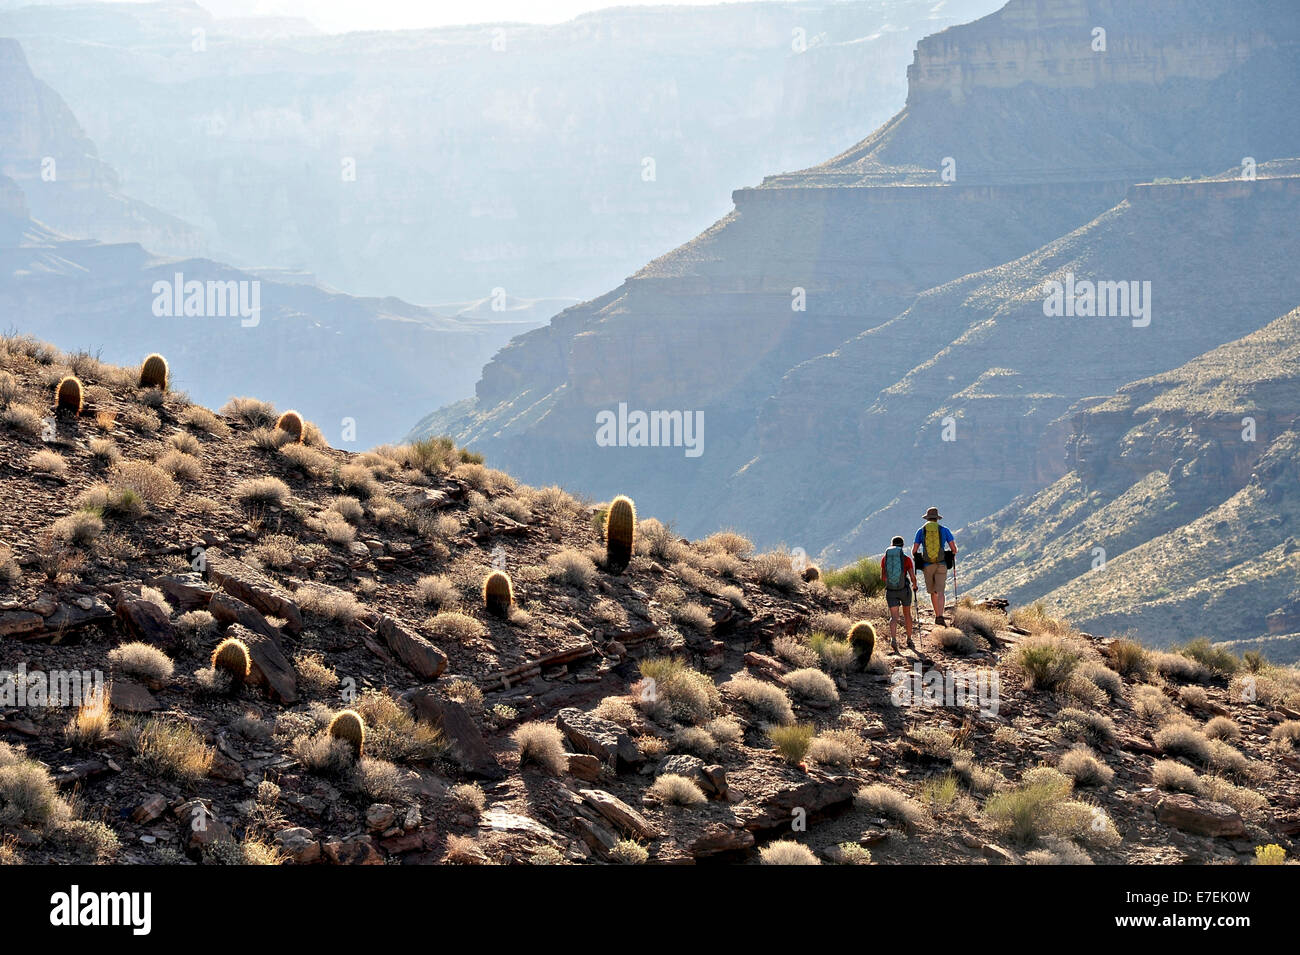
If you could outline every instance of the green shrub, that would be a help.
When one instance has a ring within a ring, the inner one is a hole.
[[[815,733],[815,727],[811,724],[791,724],[793,725],[775,726],[768,729],[768,736],[778,754],[787,762],[793,764],[801,763],[806,756]]]
[[[847,590],[861,594],[867,597],[875,597],[883,591],[884,585],[878,560],[871,557],[863,557],[857,561],[838,569],[824,573],[822,578],[827,587]]]

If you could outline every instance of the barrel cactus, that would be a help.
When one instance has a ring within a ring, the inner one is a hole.
[[[296,443],[302,443],[304,434],[304,421],[298,412],[291,410],[283,413],[276,422],[276,429],[286,432]]]
[[[606,515],[605,531],[607,558],[606,562],[609,569],[616,573],[622,572],[629,564],[634,551],[636,527],[636,515],[634,503],[625,496],[618,496],[610,505]]]
[[[79,379],[74,376],[65,376],[58,384],[56,388],[55,403],[56,410],[76,416],[80,415],[84,405],[84,388]]]
[[[328,728],[328,733],[330,737],[341,740],[349,745],[354,756],[359,759],[363,755],[365,739],[365,726],[363,718],[355,710],[345,709],[336,714],[331,721]]]
[[[869,664],[873,654],[876,641],[876,632],[874,627],[869,621],[859,621],[850,628],[848,636],[854,650],[856,660],[860,669],[865,670]]]
[[[821,576],[820,570],[816,564],[809,564],[804,570],[802,574],[802,579],[806,582],[811,582],[820,580]]]
[[[494,570],[485,578],[483,586],[483,604],[487,611],[501,617],[507,616],[513,603],[513,589],[511,579],[507,573],[499,570]]]
[[[247,644],[237,638],[229,637],[222,640],[213,651],[211,658],[211,665],[214,670],[227,673],[231,678],[231,691],[233,695],[242,688],[251,673],[251,657]]]
[[[166,391],[169,384],[169,366],[166,360],[162,355],[155,353],[148,355],[142,364],[139,379],[139,386],[143,388],[155,388]]]

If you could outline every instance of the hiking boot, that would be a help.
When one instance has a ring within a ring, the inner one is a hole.
[[[935,622],[936,626],[940,626],[941,627],[946,625],[946,618],[942,615],[936,616]]]
[[[895,638],[892,642],[892,651],[895,655],[900,654],[899,644]],[[910,640],[909,643],[910,646]]]

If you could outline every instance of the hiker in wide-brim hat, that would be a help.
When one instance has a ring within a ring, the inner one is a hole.
[[[944,625],[945,594],[948,568],[954,565],[957,546],[952,532],[939,522],[943,519],[937,507],[931,505],[925,513],[923,526],[916,532],[912,550],[917,566],[921,568],[932,603],[936,624]]]

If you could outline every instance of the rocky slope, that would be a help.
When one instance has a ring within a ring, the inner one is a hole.
[[[1300,589],[1296,466],[1300,417],[1300,311],[1291,311],[1259,331],[1218,348],[1170,372],[1125,385],[1108,398],[1074,409],[1066,443],[1068,472],[1048,488],[971,527],[968,572],[972,585],[1017,597],[1042,594],[1049,607],[1088,628],[1133,629],[1148,643],[1168,644],[1206,633],[1286,662],[1300,658],[1300,621],[1294,612]],[[1096,548],[1103,549],[1104,565],[1095,565]]]
[[[0,862],[350,864],[687,862],[1248,863],[1265,843],[1293,854],[1300,820],[1294,741],[1300,733],[1300,673],[1268,666],[1228,676],[1241,662],[1154,653],[1072,632],[1038,613],[1004,616],[999,603],[953,610],[959,629],[922,627],[924,653],[891,653],[882,636],[867,673],[853,667],[845,631],[852,618],[883,624],[884,602],[802,580],[785,554],[752,555],[738,534],[685,543],[642,514],[635,555],[625,573],[610,573],[591,507],[556,489],[531,489],[440,442],[353,455],[328,448],[309,425],[302,445],[285,439],[269,406],[245,400],[214,416],[174,395],[136,387],[138,374],[11,336],[0,346],[0,669],[22,676],[0,684]],[[37,689],[97,671],[111,684],[109,707],[38,698]],[[901,690],[920,669],[980,689],[977,708]],[[208,666],[222,635],[243,640],[253,659],[242,688]],[[352,705],[368,724],[362,759],[324,731],[342,708]],[[485,611],[480,587],[494,567],[513,577],[513,605],[505,615]],[[49,412],[56,382],[75,370],[87,384],[82,412]],[[1034,661],[1046,654],[1062,664],[1054,690]]]

